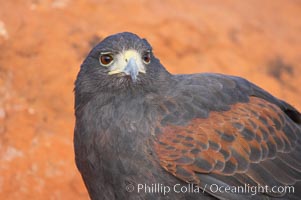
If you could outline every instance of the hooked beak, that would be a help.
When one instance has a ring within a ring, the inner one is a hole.
[[[123,72],[127,75],[130,75],[133,81],[136,82],[138,74],[139,74],[139,69],[135,60],[133,57],[131,57]]]
[[[121,53],[117,56],[116,61],[111,67],[110,70],[109,75],[118,74],[122,73],[127,76],[130,76],[133,82],[136,82],[138,78],[139,73],[146,73],[145,67],[141,58],[141,56],[137,51],[133,50],[128,50]]]

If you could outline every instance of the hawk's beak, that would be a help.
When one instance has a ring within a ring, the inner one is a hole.
[[[122,73],[128,76],[131,76],[131,78],[133,82],[137,81],[139,73],[146,73],[144,65],[140,55],[137,51],[133,50],[127,50],[117,55],[115,63],[111,66],[109,74],[110,75]]]
[[[126,66],[123,71],[126,75],[130,75],[133,81],[136,82],[138,74],[139,74],[139,68],[136,62],[134,57],[131,57],[128,62]]]

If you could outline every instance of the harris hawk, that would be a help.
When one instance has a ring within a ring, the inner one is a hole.
[[[270,94],[259,87],[240,77],[209,73],[185,75],[171,75],[153,54],[151,45],[147,41],[132,33],[125,32],[109,36],[93,48],[82,64],[75,83],[75,113],[76,119],[74,135],[75,160],[91,199],[96,200],[183,199],[191,200],[206,199],[300,199],[301,185],[301,115],[294,107]]]

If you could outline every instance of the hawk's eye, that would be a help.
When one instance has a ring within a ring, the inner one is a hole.
[[[101,64],[104,66],[106,66],[110,65],[113,61],[114,60],[112,55],[110,54],[104,54],[102,55],[101,55],[99,59]]]
[[[143,61],[145,64],[149,64],[151,60],[151,56],[150,52],[145,52],[147,53],[144,53],[142,57]]]

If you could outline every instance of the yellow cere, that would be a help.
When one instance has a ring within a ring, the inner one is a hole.
[[[142,61],[140,53],[139,53],[135,50],[126,50],[116,56],[116,58],[113,64],[110,69],[110,72],[107,74],[111,75],[121,73],[124,71],[127,65],[129,60],[132,58],[134,58],[139,70],[139,72],[144,73],[146,73],[144,65]]]

